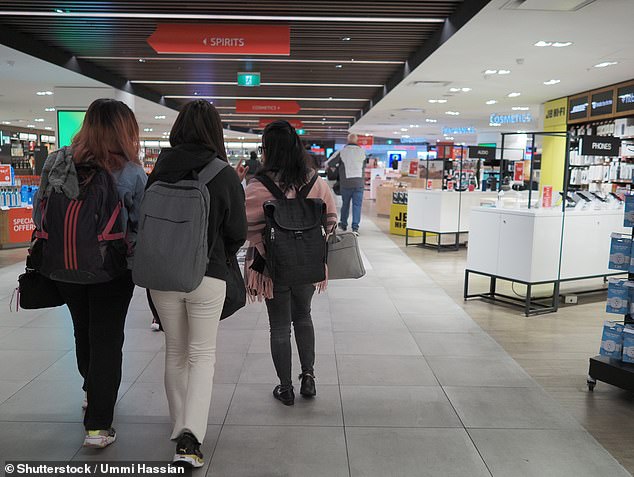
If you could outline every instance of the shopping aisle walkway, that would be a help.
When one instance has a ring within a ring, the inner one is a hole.
[[[439,287],[368,219],[363,224],[361,243],[370,268],[363,280],[335,283],[313,302],[316,329],[318,398],[311,401],[298,398],[294,407],[284,407],[270,396],[276,379],[268,350],[267,316],[262,305],[253,305],[221,324],[218,341],[218,360],[208,436],[203,448],[209,466],[197,475],[228,476],[443,476],[562,476],[630,475],[551,398]],[[0,456],[4,459],[61,459],[164,460],[174,452],[168,437],[170,428],[163,386],[163,336],[149,331],[149,316],[142,293],[136,293],[127,325],[124,378],[115,424],[119,435],[117,443],[102,452],[82,450],[81,382],[75,367],[70,321],[65,310],[7,313],[9,297],[21,265],[0,269]]]

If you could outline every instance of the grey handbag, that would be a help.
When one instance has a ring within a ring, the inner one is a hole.
[[[334,234],[328,238],[328,280],[347,279],[357,279],[363,277],[366,273],[359,249],[357,236],[353,233],[347,232],[348,233]]]

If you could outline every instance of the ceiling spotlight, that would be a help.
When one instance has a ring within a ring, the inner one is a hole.
[[[351,39],[351,37],[344,37],[343,36],[342,41],[350,41]]]
[[[554,45],[552,44],[554,43],[541,40],[534,44],[534,46],[539,47],[548,47]]]
[[[511,73],[511,71],[510,70],[506,70],[502,69],[503,70],[499,70],[498,73],[500,75],[507,75]]]
[[[512,92],[507,95],[510,98],[518,97],[522,94],[518,92]]]
[[[446,111],[445,115],[446,114],[448,115],[452,115],[456,116],[460,114],[459,112],[453,111]]]
[[[529,107],[523,107],[515,106],[517,107],[512,107],[512,110],[517,111],[526,111],[530,109]]]
[[[543,82],[544,85],[553,85],[557,84],[561,82],[561,80],[555,79],[551,79],[551,80]]]
[[[344,66],[342,64],[338,64],[334,67],[338,68],[342,68]]]
[[[492,69],[488,69],[484,71],[485,76],[486,75],[492,75],[497,73],[499,71],[497,70]]]
[[[618,62],[614,61],[606,61],[608,62],[604,62],[597,64],[594,65],[595,68],[602,68],[618,64]]]
[[[142,58],[140,58],[139,57],[138,62],[143,63],[147,62],[146,61],[146,59]]]
[[[426,122],[429,123],[437,123],[437,120],[435,119],[426,119]]]
[[[48,112],[53,112],[57,110],[53,107],[48,107],[50,108],[45,108],[45,111]]]
[[[486,101],[487,106],[488,105],[492,105],[497,103],[499,101],[491,99],[493,100],[490,100]]]
[[[46,120],[43,118],[37,118],[33,120],[36,122],[43,122]]]

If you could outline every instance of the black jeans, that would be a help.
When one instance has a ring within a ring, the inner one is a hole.
[[[307,285],[287,286],[274,286],[274,298],[266,301],[270,325],[270,343],[272,356],[276,371],[282,385],[292,385],[291,343],[290,338],[292,321],[303,374],[308,373],[314,374],[315,342],[314,330],[311,315],[311,303],[315,288],[312,284]]]
[[[124,341],[124,329],[127,312],[134,288],[130,271],[121,277],[109,282],[93,285],[82,285],[57,282],[57,286],[69,309],[73,320],[77,362],[79,371],[84,380],[83,390],[87,392],[88,404],[84,418],[85,430],[103,430],[111,427],[122,373],[122,349]]]

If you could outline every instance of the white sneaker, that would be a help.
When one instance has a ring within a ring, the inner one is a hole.
[[[87,432],[83,445],[84,447],[93,448],[104,448],[111,444],[115,442],[116,438],[116,432],[113,428],[105,430],[91,430]]]
[[[151,330],[155,332],[161,331],[160,330],[160,325],[156,322],[153,321],[151,325]]]

